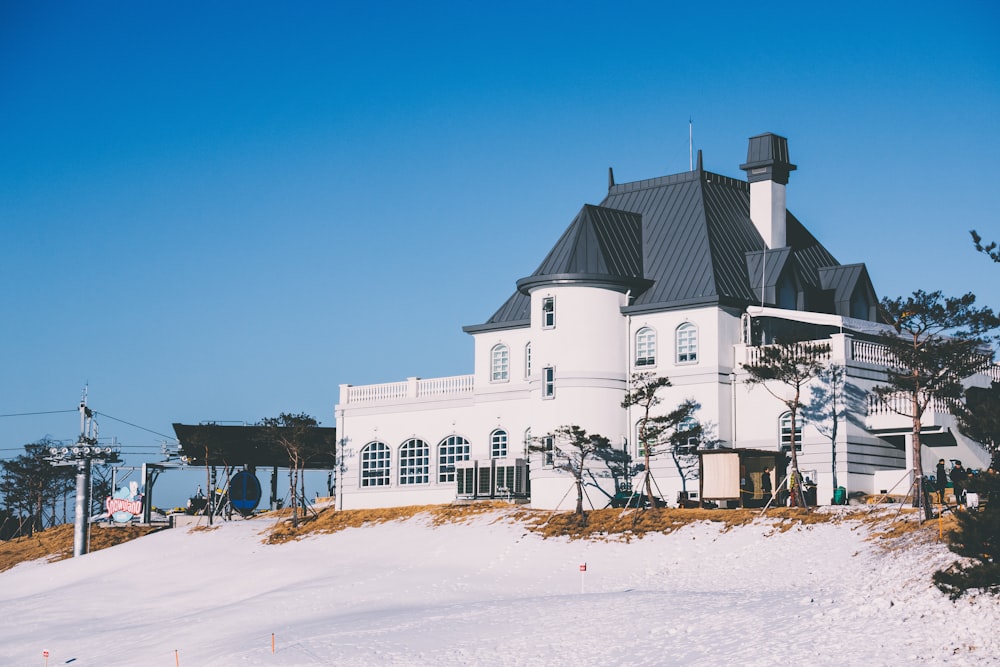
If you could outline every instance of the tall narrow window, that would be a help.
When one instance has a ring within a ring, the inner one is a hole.
[[[496,382],[504,382],[508,381],[509,375],[509,349],[506,345],[498,344],[492,348],[491,355],[491,381]]]
[[[791,419],[791,412],[784,412],[780,418],[780,442],[782,451],[790,451],[792,442]],[[802,432],[802,426],[801,415],[799,415],[796,421],[796,426],[794,436],[795,446],[797,453],[802,450],[801,436]]]
[[[656,332],[652,328],[646,327],[642,327],[636,332],[635,339],[636,348],[635,357],[635,366],[654,366],[656,363]]]
[[[698,427],[698,421],[692,417],[688,417],[679,423],[676,429],[678,436],[676,443],[676,450],[678,454],[685,455],[690,455],[696,453],[699,445],[699,438],[689,435],[683,435],[687,432],[689,433]]]
[[[865,320],[869,320],[869,302],[865,291],[860,284],[853,293],[850,302],[850,317],[857,319]]]
[[[361,464],[361,487],[389,486],[390,481],[390,462],[391,454],[390,449],[385,443],[375,441],[368,444],[360,452]]]
[[[542,396],[546,398],[554,397],[554,367],[546,367],[543,369],[542,392]]]
[[[425,484],[429,482],[429,465],[430,453],[428,445],[422,440],[414,438],[408,440],[400,447],[399,454],[400,459],[399,468],[399,485],[406,485]]]
[[[491,458],[495,459],[507,457],[508,449],[508,437],[507,432],[501,429],[497,429],[491,433]]]
[[[454,482],[456,477],[456,462],[470,460],[470,446],[468,441],[460,436],[450,436],[441,441],[438,447],[439,456],[438,470],[439,474],[438,483]]]
[[[523,448],[523,455],[527,460],[530,456],[532,441],[531,428],[530,427],[524,431]]]
[[[554,440],[553,436],[545,436],[543,439],[543,466],[552,466],[554,462]]]
[[[698,356],[698,328],[693,324],[689,322],[679,326],[676,331],[676,359],[677,363],[693,363],[697,362]]]
[[[542,301],[542,324],[543,328],[555,328],[555,318],[554,297],[544,297]]]
[[[790,272],[785,272],[780,278],[777,287],[777,308],[793,310],[797,309],[797,292],[795,282]]]
[[[530,377],[531,373],[531,351],[531,344],[530,342],[525,345],[525,366],[524,373],[526,378]]]

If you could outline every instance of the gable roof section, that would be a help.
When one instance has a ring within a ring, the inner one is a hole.
[[[821,288],[832,292],[835,314],[845,316],[852,316],[851,300],[856,290],[860,284],[871,304],[877,301],[865,264],[860,263],[840,266],[821,267],[818,272]]]
[[[753,251],[746,253],[746,268],[749,285],[756,300],[760,304],[762,287],[763,289],[763,303],[776,303],[776,287],[781,275],[792,255],[790,246],[771,250]]]

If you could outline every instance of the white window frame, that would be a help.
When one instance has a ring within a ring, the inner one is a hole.
[[[383,442],[373,440],[362,448],[360,454],[360,462],[361,488],[367,488],[382,487],[391,485],[391,448]]]
[[[529,378],[531,374],[532,359],[531,356],[532,351],[530,341],[525,346],[525,363],[524,374],[525,378]]]
[[[554,389],[554,366],[548,366],[543,368],[542,377],[542,397],[546,399],[553,399],[555,394]]]
[[[696,453],[700,443],[699,439],[695,437],[689,437],[684,445],[678,445],[678,454],[683,455],[690,455]],[[688,417],[677,425],[677,431],[682,432],[698,425],[698,421],[693,417]]]
[[[467,461],[470,457],[470,443],[463,436],[453,435],[445,438],[438,444],[438,483],[454,483],[456,478],[456,469],[455,464],[460,461]]]
[[[490,382],[509,382],[510,352],[508,345],[502,343],[498,343],[491,348],[491,367]]]
[[[555,296],[547,296],[542,298],[542,329],[550,329],[555,328],[556,324],[555,311]]]
[[[791,411],[786,411],[779,416],[779,433],[780,451],[791,451]],[[796,418],[795,440],[796,452],[802,452],[802,417],[800,413]]]
[[[684,322],[675,329],[675,362],[678,364],[693,364],[698,363],[699,331],[696,324],[689,322]]]
[[[542,438],[543,449],[542,453],[543,457],[542,465],[545,467],[550,468],[554,466],[554,437],[551,435],[547,435]]]
[[[428,484],[430,479],[430,449],[426,442],[418,438],[409,438],[399,448],[398,480],[400,486],[411,486]]]
[[[490,455],[491,459],[498,459],[507,458],[508,454],[508,444],[509,438],[507,432],[503,429],[495,429],[490,436]]]
[[[635,354],[634,365],[637,367],[655,367],[656,363],[657,331],[651,327],[643,326],[635,333]]]

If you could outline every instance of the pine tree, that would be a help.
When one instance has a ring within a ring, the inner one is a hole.
[[[980,494],[981,499],[987,500],[980,511],[964,511],[955,513],[957,528],[948,532],[949,550],[968,560],[965,562],[957,562],[945,569],[934,572],[933,579],[936,586],[954,601],[969,591],[975,589],[994,594],[1000,594],[1000,475],[992,473],[981,473],[970,480],[969,489]]]

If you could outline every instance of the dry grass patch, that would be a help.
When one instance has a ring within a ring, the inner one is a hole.
[[[64,524],[47,530],[36,533],[28,537],[17,538],[4,542],[0,542],[0,572],[7,570],[22,562],[44,558],[51,562],[62,560],[73,556],[74,525]],[[162,529],[158,527],[125,525],[105,528],[93,525],[90,531],[89,551],[94,552],[126,542]]]

